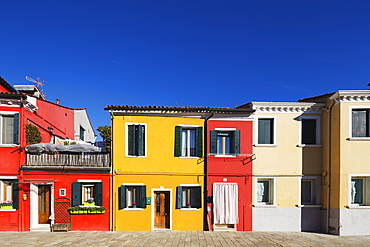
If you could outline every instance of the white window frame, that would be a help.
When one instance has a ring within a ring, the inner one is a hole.
[[[126,203],[126,204],[122,210],[127,211],[142,211],[145,209],[143,208],[133,208],[128,206],[128,197],[125,191]],[[144,186],[144,183],[123,183],[122,185],[130,187],[140,186]]]
[[[197,152],[196,154],[195,152],[195,156],[191,156],[190,153],[190,138],[187,138],[188,152],[189,155],[184,156],[182,151],[183,149],[182,142],[181,145],[181,156],[179,156],[179,158],[198,159]],[[182,127],[182,130],[192,130],[196,131],[196,128],[201,127],[200,125],[193,125],[179,124],[178,126]],[[195,142],[197,141],[196,134],[195,136]],[[196,146],[195,147],[195,151],[196,153]],[[181,134],[182,136],[182,131]],[[196,145],[196,143],[194,144]]]
[[[96,190],[94,183],[98,183],[100,182],[101,184],[102,180],[93,180],[83,179],[79,179],[76,181],[82,183],[81,188],[82,186],[81,197],[81,201],[83,205],[85,203],[88,198],[89,197],[85,197],[84,199],[85,192],[84,191],[84,187],[91,186],[93,186],[95,191],[95,188]],[[90,197],[90,198],[94,198],[94,202],[95,200],[94,196]]]
[[[304,176],[299,179],[299,187],[298,185],[299,190],[298,206],[301,207],[320,207],[322,206],[320,203],[320,195],[321,197],[320,190],[320,185],[321,187],[320,181],[320,177],[316,176]],[[302,180],[306,180],[311,181],[311,203],[309,204],[302,204],[302,196],[301,192],[302,184]],[[316,196],[316,201],[315,199]]]
[[[255,131],[255,133],[254,138],[255,138],[254,142],[254,146],[257,147],[276,147],[277,145],[277,141],[276,137],[277,133],[276,129],[277,127],[277,120],[276,122],[277,117],[274,115],[259,115],[261,116],[256,116],[256,121],[254,125]],[[273,143],[269,144],[259,144],[258,141],[258,132],[259,134],[258,123],[259,119],[273,119]]]
[[[370,209],[370,181],[367,183],[366,184],[366,179],[368,179],[370,180],[370,173],[352,173],[348,174],[348,208],[357,208]],[[352,203],[352,183],[351,185],[352,178],[360,178],[364,179],[363,190],[363,199],[364,203],[362,204]]]
[[[352,134],[352,111],[355,110],[359,110],[363,109],[366,110],[370,110],[370,106],[368,105],[360,105],[356,106],[349,106],[349,113],[348,128],[349,126],[348,132],[349,140],[353,140],[354,141],[358,140],[365,141],[370,141],[370,136],[368,137],[353,137]],[[370,123],[369,124],[370,126]]]
[[[137,158],[146,158],[147,156],[148,140],[147,142],[148,128],[147,123],[130,122],[126,122],[125,125],[125,157],[132,158],[132,157]],[[131,125],[143,125],[145,126],[145,130],[144,141],[145,146],[144,151],[145,149],[145,155],[143,156],[129,155],[128,152],[128,126]]]
[[[10,111],[12,112],[8,111],[10,112],[4,111],[0,111],[0,147],[7,147],[17,145],[19,145],[14,143],[8,144],[3,144],[3,139],[2,141],[3,135],[2,131],[3,125],[3,121],[2,117],[5,116],[12,116],[14,117],[14,115],[20,112],[16,112]],[[19,129],[19,126],[15,126],[13,127],[18,127]],[[13,138],[14,140],[14,135]]]
[[[277,207],[276,198],[276,177],[256,177],[254,178],[255,180],[254,184],[255,186],[255,202],[254,207]],[[269,197],[270,201],[269,203],[262,202],[258,202],[258,181],[265,181],[268,180],[269,182],[269,189],[270,193]],[[272,192],[272,196],[271,194]]]
[[[321,141],[321,117],[319,116],[300,116],[299,119],[299,145],[297,146],[302,147],[320,147],[322,146]],[[316,144],[303,144],[302,141],[302,127],[303,129],[302,120],[305,119],[312,119],[316,120]]]

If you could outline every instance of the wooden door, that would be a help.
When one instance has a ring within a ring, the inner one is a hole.
[[[170,193],[165,191],[158,191],[154,193],[155,197],[154,199],[155,215],[154,224],[154,228],[160,228],[164,229],[166,228],[170,228]]]
[[[39,185],[38,188],[38,208],[39,220],[39,224],[45,224],[49,223],[50,211],[50,195],[51,189],[50,185]]]

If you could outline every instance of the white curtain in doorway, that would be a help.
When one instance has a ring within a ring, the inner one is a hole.
[[[238,224],[238,183],[213,183],[213,208],[214,224]]]

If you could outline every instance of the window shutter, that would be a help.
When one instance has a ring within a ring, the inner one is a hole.
[[[174,156],[176,157],[180,157],[181,155],[181,151],[182,135],[182,127],[180,126],[176,126],[175,129],[175,145]]]
[[[119,187],[119,209],[122,209],[126,207],[126,186],[123,185]]]
[[[128,154],[129,155],[136,155],[134,154],[135,140],[135,126],[133,125],[128,125],[127,138],[128,141],[127,142],[128,148],[127,146]]]
[[[77,206],[82,204],[82,183],[80,182],[73,182],[72,185],[72,206]]]
[[[137,145],[136,155],[140,156],[144,156],[145,154],[145,126],[143,125],[138,125],[137,133],[137,141],[136,145]]]
[[[198,208],[202,208],[202,202],[201,198],[202,198],[201,186],[196,186],[198,187],[194,187],[194,191],[195,203],[194,207]]]
[[[182,208],[182,186],[178,186],[176,189],[176,209],[178,209]]]
[[[210,133],[210,151],[211,155],[213,155],[217,154],[217,131],[215,130],[211,130]]]
[[[19,187],[18,180],[12,180],[13,191],[12,191],[13,207],[15,209],[19,209]]]
[[[240,130],[236,130],[232,132],[231,137],[231,149],[232,147],[231,154],[238,156],[239,154],[240,156]]]
[[[20,143],[19,140],[19,131],[20,123],[19,125],[20,120],[19,113],[15,113],[14,116],[14,134],[13,136],[14,140],[14,144],[18,144]]]
[[[203,127],[197,127],[196,130],[196,151],[197,157],[203,157]]]
[[[140,186],[139,195],[140,200],[139,201],[140,205],[137,206],[140,208],[146,208],[146,186],[144,185],[145,186]]]
[[[102,206],[103,204],[103,195],[102,191],[103,189],[103,184],[102,182],[98,182],[94,184],[95,189],[94,192],[94,199],[97,206]]]

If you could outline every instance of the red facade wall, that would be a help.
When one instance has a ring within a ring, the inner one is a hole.
[[[208,153],[210,153],[210,131],[219,128],[234,128],[241,131],[240,134],[240,155],[235,157],[216,157],[213,155],[208,155],[207,168],[207,183],[208,187],[207,196],[212,196],[212,187],[213,183],[220,183],[224,182],[233,183],[238,183],[238,194],[239,198],[238,207],[238,216],[239,220],[237,226],[238,231],[252,231],[252,151],[252,121],[224,121],[210,120],[208,123]],[[207,203],[208,208],[210,209],[207,216],[211,223],[210,225],[212,231],[213,229],[213,218],[212,203]]]

